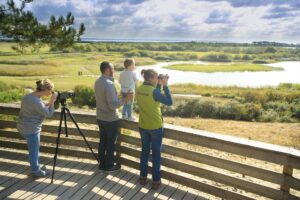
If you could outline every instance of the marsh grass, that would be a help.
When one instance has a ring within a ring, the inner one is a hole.
[[[252,88],[246,87],[230,86],[222,87],[214,86],[210,86],[194,84],[190,83],[191,84],[175,84],[170,86],[171,91],[176,94],[197,94],[205,96],[215,96],[227,98],[233,98],[236,96],[243,96],[247,94],[252,95],[254,99],[265,98],[263,97],[267,94],[276,94],[284,97],[285,96],[299,96],[300,94],[300,84],[296,84],[284,83],[281,84],[277,87],[268,87]]]

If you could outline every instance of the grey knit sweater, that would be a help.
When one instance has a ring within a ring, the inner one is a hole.
[[[103,75],[97,79],[94,86],[95,91],[96,105],[97,109],[96,114],[98,120],[102,120],[104,121],[111,122],[115,121],[119,119],[119,117],[117,109],[118,108],[124,104],[121,99],[118,98],[117,92],[115,86],[114,80],[113,78],[108,76]]]
[[[18,131],[22,134],[36,134],[40,132],[41,131],[42,123],[45,117],[51,117],[54,113],[54,107],[46,107],[45,105],[40,98],[30,93],[30,94],[25,95],[22,100],[21,107],[18,120],[17,123],[17,127]]]

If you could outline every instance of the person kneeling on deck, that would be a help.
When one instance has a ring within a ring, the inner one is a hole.
[[[36,82],[37,87],[35,91],[23,97],[21,104],[21,107],[17,124],[17,128],[21,135],[26,139],[29,153],[29,160],[32,172],[36,177],[41,177],[48,176],[50,173],[45,166],[41,167],[39,163],[40,134],[43,121],[45,117],[51,117],[54,113],[54,103],[57,96],[54,92],[54,84],[47,79],[45,79]],[[40,98],[52,95],[49,102],[44,104]]]
[[[99,127],[100,133],[100,139],[98,153],[99,158],[100,162],[99,169],[102,171],[112,172],[120,169],[120,167],[115,164],[115,158],[114,154],[115,150],[115,146],[118,135],[119,123],[119,118],[117,109],[126,103],[133,100],[133,94],[129,93],[123,98],[118,98],[117,92],[114,81],[113,75],[114,67],[111,63],[107,62],[102,62],[100,66],[100,70],[102,75],[96,81],[94,86],[96,102],[96,116]]]
[[[138,106],[140,111],[139,120],[139,129],[141,137],[142,145],[142,150],[140,158],[140,174],[139,183],[145,186],[146,182],[148,173],[148,160],[150,152],[150,147],[152,150],[152,176],[153,180],[152,187],[154,189],[158,189],[161,183],[160,165],[161,161],[161,151],[163,132],[163,121],[160,107],[160,103],[162,103],[169,106],[173,104],[169,89],[168,88],[168,76],[158,76],[157,72],[153,70],[149,69],[150,70],[143,70],[142,74],[144,78],[144,83],[137,89],[136,96]],[[161,85],[163,85],[164,94],[161,93]]]

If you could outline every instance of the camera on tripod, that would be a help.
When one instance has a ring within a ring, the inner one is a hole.
[[[64,92],[58,92],[58,95],[54,103],[55,110],[56,109],[58,109],[60,104],[64,105],[65,104],[67,99],[71,99],[75,98],[75,93],[72,91],[66,91]]]

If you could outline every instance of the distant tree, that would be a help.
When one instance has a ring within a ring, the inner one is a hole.
[[[84,24],[81,24],[78,31],[72,26],[74,23],[74,17],[70,11],[65,18],[61,16],[57,18],[51,16],[50,20],[47,25],[41,24],[33,14],[32,12],[23,10],[28,2],[29,4],[34,0],[20,0],[22,5],[17,6],[14,0],[8,0],[5,5],[0,5],[0,35],[5,37],[12,38],[13,41],[17,42],[18,45],[13,47],[13,49],[21,53],[24,53],[27,47],[32,47],[33,51],[38,52],[41,47],[47,44],[52,48],[57,48],[55,49],[62,50],[72,46],[74,42],[80,40],[80,36],[84,34],[85,28]]]

